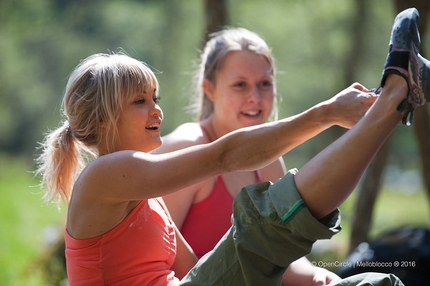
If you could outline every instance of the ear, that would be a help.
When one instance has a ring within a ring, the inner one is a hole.
[[[203,82],[203,91],[212,102],[214,102],[215,98],[214,93],[215,86],[214,85],[210,80],[206,79],[204,79]]]

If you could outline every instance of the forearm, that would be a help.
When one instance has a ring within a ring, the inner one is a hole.
[[[177,251],[175,261],[172,266],[171,270],[175,271],[175,276],[181,279],[187,274],[192,267],[194,267],[198,260],[196,256],[191,248],[185,240],[179,231],[175,226],[175,230],[177,242]]]
[[[334,125],[338,125],[346,128],[350,128],[360,120],[377,98],[375,94],[367,92],[367,89],[358,83],[354,83],[349,87],[343,90],[333,97],[323,102],[316,105],[302,113],[279,121],[247,128],[236,132],[236,137],[224,155],[227,160],[226,166],[231,170],[242,170],[248,166],[248,170],[260,168],[279,157],[328,128]],[[236,149],[241,149],[237,154],[227,151],[233,151]],[[250,144],[247,142],[259,142],[259,144]],[[261,163],[264,165],[257,165]]]
[[[334,124],[327,119],[327,107],[323,104],[319,104],[300,114],[277,121],[251,127],[240,129],[225,136],[219,140],[225,144],[222,149],[224,150],[221,156],[222,160],[227,172],[234,171],[241,171],[258,169],[265,166],[294,148],[330,127]]]

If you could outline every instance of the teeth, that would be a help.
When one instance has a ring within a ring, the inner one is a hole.
[[[146,127],[146,128],[150,129],[154,129],[159,128],[160,124],[156,123],[154,124],[152,124]]]
[[[244,112],[244,114],[252,116],[258,115],[259,113],[259,111],[247,111],[249,112]]]

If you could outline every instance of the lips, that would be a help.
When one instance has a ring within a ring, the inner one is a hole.
[[[145,127],[147,130],[159,130],[160,128],[160,123],[156,122],[158,123],[153,123]]]
[[[261,110],[256,110],[258,111],[252,111],[240,112],[244,115],[249,116],[257,116],[261,114]]]

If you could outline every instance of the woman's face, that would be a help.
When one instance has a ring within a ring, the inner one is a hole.
[[[240,128],[260,124],[267,121],[271,113],[273,106],[275,94],[274,80],[271,67],[267,60],[262,56],[250,51],[235,51],[228,53],[221,68],[216,75],[215,85],[206,80],[204,84],[205,91],[214,104],[214,111],[212,120],[221,133],[227,133]]]
[[[124,104],[123,110],[120,116],[117,124],[119,135],[119,140],[117,140],[115,148],[117,150],[134,150],[148,152],[160,146],[162,141],[160,135],[160,127],[163,117],[162,110],[158,104],[159,100],[155,92],[139,93],[136,94]]]

